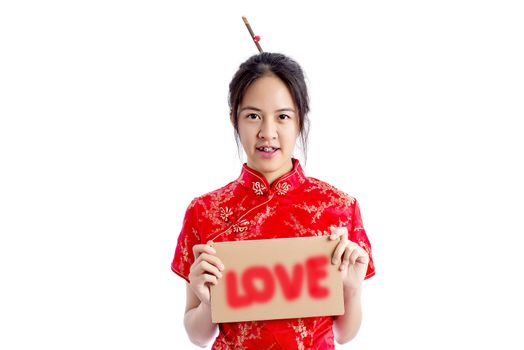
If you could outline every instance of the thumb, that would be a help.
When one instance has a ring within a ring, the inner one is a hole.
[[[337,238],[342,236],[343,237],[342,239],[344,240],[344,237],[347,241],[347,236],[348,232],[346,227],[340,227],[330,226],[331,236],[330,234],[330,239],[333,240],[337,239]]]

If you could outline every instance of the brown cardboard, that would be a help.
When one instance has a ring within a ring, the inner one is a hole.
[[[344,313],[342,281],[342,276],[336,265],[331,264],[331,257],[339,240],[330,241],[328,236],[258,240],[221,242],[212,244],[225,267],[223,275],[216,286],[211,285],[211,297],[212,319],[214,323],[261,320],[293,318],[316,316],[339,315]],[[250,281],[244,284],[254,286],[256,293],[250,295],[262,295],[261,291],[268,291],[272,288],[263,288],[271,285],[268,278],[270,272],[274,286],[272,294],[266,292],[264,296],[273,295],[268,301],[252,301],[248,305],[232,307],[228,300],[247,300],[242,278],[256,270],[264,276],[255,278],[245,278]],[[234,293],[229,293],[230,299],[226,295],[226,285],[229,281],[236,280],[237,288],[231,289],[235,284],[231,282],[229,290],[236,290],[239,298],[233,298]],[[300,275],[298,270],[302,270],[302,288],[298,289],[297,284]],[[328,296],[323,298],[320,289],[327,290]],[[236,279],[231,278],[232,273],[226,278],[228,271],[236,274]],[[326,271],[326,277],[321,277],[322,271]],[[282,265],[278,269],[274,266],[278,264]],[[290,294],[296,298],[289,300]],[[307,259],[315,257],[306,264]],[[315,288],[310,288],[310,283]],[[288,286],[286,290],[283,284]]]

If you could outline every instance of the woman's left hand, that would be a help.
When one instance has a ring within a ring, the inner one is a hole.
[[[331,232],[330,239],[334,240],[341,236],[341,239],[336,248],[332,257],[332,264],[339,266],[339,270],[342,271],[343,277],[343,285],[345,291],[360,289],[368,268],[369,256],[365,250],[356,243],[348,239],[348,231],[346,227],[330,227]]]

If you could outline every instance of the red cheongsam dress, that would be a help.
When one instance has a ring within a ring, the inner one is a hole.
[[[263,175],[244,164],[240,176],[234,181],[219,189],[194,199],[187,209],[171,268],[176,273],[188,281],[189,270],[194,260],[192,249],[193,245],[207,243],[210,239],[216,242],[229,241],[329,235],[329,226],[348,227],[349,239],[357,243],[368,252],[370,258],[366,278],[373,276],[375,272],[369,240],[363,227],[358,203],[356,199],[328,184],[315,178],[306,177],[298,160],[293,158],[293,169],[273,182],[270,186]],[[219,333],[211,349],[334,349],[334,337],[332,327],[334,318],[330,316],[229,323],[219,323]]]

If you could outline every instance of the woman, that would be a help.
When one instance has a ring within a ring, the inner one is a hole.
[[[296,62],[281,54],[264,52],[253,56],[241,65],[231,81],[229,95],[230,117],[237,139],[242,145],[248,161],[243,165],[240,176],[234,181],[219,189],[194,199],[188,207],[172,264],[172,270],[188,282],[184,324],[189,337],[193,343],[204,347],[215,335],[218,327],[219,332],[212,349],[333,349],[335,338],[339,344],[350,340],[357,334],[361,321],[361,301],[362,281],[375,274],[369,242],[362,224],[358,203],[354,198],[315,178],[306,177],[298,160],[291,157],[298,137],[306,154],[309,100],[302,70]],[[340,316],[214,324],[211,320],[209,285],[217,283],[226,268],[215,255],[215,251],[207,242],[315,236],[329,234],[331,239],[341,238],[331,260],[343,271],[343,282],[345,314]]]

